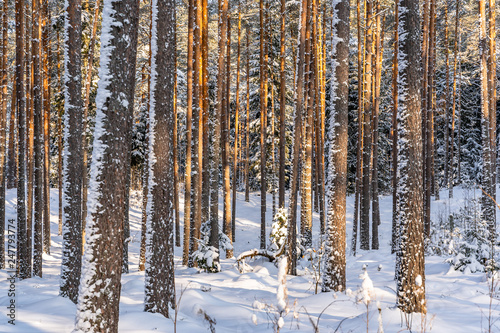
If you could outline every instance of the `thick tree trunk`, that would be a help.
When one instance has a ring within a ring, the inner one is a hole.
[[[398,190],[400,209],[400,233],[399,248],[397,254],[397,305],[405,313],[419,312],[426,313],[425,288],[424,233],[422,203],[422,134],[420,80],[420,71],[421,61],[420,44],[419,5],[418,1],[408,0],[401,0],[401,6],[404,10],[399,18],[399,31],[407,36],[400,41],[399,53],[398,58],[404,61],[400,62],[399,85],[399,94],[402,102],[398,114],[399,156],[398,170],[400,175]]]
[[[76,330],[85,332],[92,331],[118,332],[119,306],[123,249],[123,237],[125,214],[123,206],[127,198],[127,181],[129,166],[130,136],[134,94],[138,20],[139,10],[137,1],[125,0],[118,2],[106,0],[103,3],[103,24],[102,29],[99,89],[96,96],[97,106],[96,123],[89,190],[92,195],[89,199],[89,215],[86,228],[86,248],[82,271],[76,321]],[[78,139],[81,148],[81,135]],[[99,310],[100,316],[95,315]],[[103,285],[102,281],[109,281]]]
[[[250,134],[249,130],[250,122],[250,66],[250,59],[249,38],[250,30],[247,25],[246,34],[246,95],[246,109],[245,132],[245,186],[245,201],[249,202],[250,183],[249,180],[249,166],[250,152],[249,148]]]
[[[170,190],[174,185],[173,133],[175,85],[176,49],[171,45],[175,45],[175,0],[159,1],[153,0],[153,30],[152,34],[153,58],[151,73],[152,102],[150,106],[150,130],[149,153],[150,162],[149,166],[150,184],[149,196],[151,200],[148,211],[148,246],[145,279],[145,311],[159,313],[166,317],[170,316],[169,310],[176,307],[174,275],[174,240],[173,235],[174,213],[173,194]]]
[[[65,128],[64,165],[64,190],[63,207],[64,211],[63,224],[63,254],[61,276],[60,295],[68,298],[75,303],[77,302],[81,272],[82,242],[81,210],[82,206],[82,181],[81,172],[83,163],[81,139],[82,135],[82,110],[81,85],[81,0],[73,0],[66,6],[65,35],[67,36],[65,48]]]
[[[329,121],[330,123],[328,136],[329,146],[329,162],[328,197],[327,241],[326,246],[327,257],[323,280],[323,291],[344,291],[346,287],[346,277],[345,273],[346,259],[346,196],[347,174],[348,112],[349,42],[349,0],[335,1],[332,25],[332,61],[337,64],[333,69],[335,77],[331,85],[331,95],[334,99],[334,103],[331,108]]]

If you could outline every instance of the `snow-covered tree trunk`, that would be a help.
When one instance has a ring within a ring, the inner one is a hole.
[[[400,206],[400,233],[399,248],[397,254],[397,305],[402,311],[408,313],[417,312],[426,313],[425,294],[425,275],[424,242],[422,168],[422,134],[420,80],[421,76],[420,39],[419,2],[414,0],[401,0],[399,10],[399,52],[398,56],[399,66],[399,93],[398,133],[399,139],[398,182],[398,194]]]
[[[370,174],[371,156],[372,152],[371,147],[372,138],[371,134],[372,102],[372,89],[373,85],[372,64],[372,57],[373,27],[375,22],[373,18],[373,0],[366,0],[366,20],[365,24],[366,28],[365,53],[364,65],[365,67],[364,71],[363,112],[363,116],[362,171],[362,178],[360,194],[360,248],[366,250],[370,250],[370,212],[371,194]]]
[[[297,43],[297,49],[298,53],[297,60],[295,96],[295,116],[294,127],[293,154],[291,188],[289,212],[290,219],[289,222],[287,241],[288,245],[288,259],[289,265],[288,270],[291,275],[296,275],[297,253],[296,245],[297,225],[297,213],[299,180],[299,165],[301,146],[301,130],[304,94],[304,64],[306,45],[306,28],[308,13],[308,0],[301,0],[299,32]]]
[[[23,37],[25,33],[24,26],[24,0],[15,0],[16,35],[16,43],[15,94],[15,112],[17,116],[17,126],[18,163],[17,200],[17,252],[18,276],[22,279],[31,277],[30,261],[31,259],[28,255],[27,231],[26,206],[26,192],[25,188],[26,178],[26,122],[24,84],[24,77],[23,73],[25,60]]]
[[[348,106],[349,34],[349,0],[335,0],[331,3],[333,8],[332,25],[332,48],[331,52],[332,72],[335,76],[331,82],[331,91],[332,103],[330,112],[328,137],[330,153],[329,151],[328,204],[327,227],[327,237],[325,245],[325,264],[322,291],[344,291],[346,283],[345,271],[346,261],[345,255],[346,243],[346,197],[347,175]]]
[[[260,189],[261,201],[261,217],[260,240],[260,248],[264,249],[266,245],[266,237],[267,239],[265,218],[266,212],[266,195],[267,191],[266,174],[266,140],[265,142],[266,134],[266,129],[267,97],[267,88],[265,84],[267,67],[265,59],[266,57],[264,49],[265,40],[264,11],[264,0],[259,0],[259,16],[260,24],[259,28],[260,48],[259,60],[260,70],[259,68],[260,86],[259,92],[260,98],[260,173],[261,191]]]
[[[81,218],[82,196],[82,169],[83,165],[82,144],[82,120],[81,75],[81,0],[71,0],[66,3],[65,36],[65,73],[64,77],[65,85],[65,123],[64,130],[65,136],[64,140],[65,144],[63,158],[64,185],[63,206],[64,213],[63,218],[63,251],[61,273],[60,295],[68,298],[75,303],[77,302],[81,271],[82,243],[82,227]]]
[[[285,208],[285,154],[286,142],[285,143],[286,126],[285,122],[286,90],[285,55],[286,47],[285,37],[286,39],[286,0],[281,0],[280,5],[280,80],[279,96],[280,100],[279,104],[280,106],[279,127],[280,132],[279,147],[279,191],[278,208]]]
[[[184,180],[185,185],[184,198],[184,227],[183,250],[183,265],[187,265],[193,261],[190,259],[192,238],[191,235],[191,201],[192,183],[191,179],[192,157],[192,152],[191,148],[192,144],[192,126],[193,104],[193,54],[194,32],[194,0],[188,0],[188,28],[187,61],[187,98],[186,121],[186,136],[185,169],[185,176]]]
[[[127,195],[127,172],[129,164],[130,137],[133,100],[135,84],[135,73],[138,19],[138,1],[126,0],[119,1],[105,0],[103,4],[99,85],[96,100],[96,122],[93,149],[93,158],[91,168],[91,178],[89,183],[88,214],[86,229],[86,247],[83,262],[77,309],[76,332],[87,332],[96,331],[117,332],[118,324],[123,246],[123,225],[125,218],[124,206]]]
[[[392,133],[392,187],[393,185],[392,192],[393,197],[392,200],[392,221],[391,244],[391,253],[397,252],[397,243],[399,236],[399,214],[397,194],[398,182],[397,169],[398,171],[398,148],[397,144],[398,140],[398,125],[397,121],[398,107],[398,61],[399,39],[398,26],[397,23],[394,27],[394,43],[393,62],[392,95],[393,99],[392,122],[391,135]],[[394,8],[395,23],[399,21],[399,14],[398,1],[395,1]]]
[[[146,257],[145,310],[151,312],[157,312],[169,318],[169,309],[175,307],[174,263],[174,236],[173,232],[174,218],[174,196],[172,191],[174,183],[173,144],[174,99],[175,69],[175,0],[152,0],[153,16],[152,38],[151,45],[152,51],[151,84],[152,96],[149,113],[150,120],[149,161],[149,192],[147,215],[147,253]]]
[[[489,93],[488,70],[488,42],[485,4],[485,0],[479,0],[480,32],[479,49],[480,53],[481,89],[481,113],[482,111],[481,123],[483,163],[482,168],[482,178],[481,185],[486,194],[483,194],[482,201],[482,211],[483,219],[488,222],[489,230],[492,236],[495,231],[495,207],[492,199],[488,195],[493,195],[492,179],[493,175],[491,172],[492,168],[491,135],[492,131],[490,130],[492,117],[490,116],[491,108],[489,105],[490,99]]]
[[[33,102],[33,125],[34,139],[33,143],[34,147],[34,186],[33,190],[34,198],[34,240],[33,263],[33,275],[42,277],[43,228],[44,198],[43,187],[43,150],[44,140],[43,136],[42,93],[41,89],[42,83],[40,51],[41,29],[40,23],[41,1],[34,0],[32,4],[32,58],[33,80],[33,88],[31,97]],[[76,301],[76,293],[77,289],[75,287],[75,297],[72,301]],[[32,214],[30,209],[28,214]],[[27,238],[31,239],[30,234]],[[79,257],[74,260],[79,260]]]

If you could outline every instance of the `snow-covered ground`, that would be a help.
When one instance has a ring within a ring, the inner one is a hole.
[[[298,276],[287,276],[288,299],[290,311],[285,317],[281,332],[297,331],[314,332],[312,322],[319,325],[319,332],[378,332],[381,324],[385,332],[407,332],[404,315],[395,307],[394,256],[390,252],[392,197],[381,197],[380,251],[359,251],[355,257],[347,255],[347,293],[315,293],[315,284],[312,271],[301,266]],[[216,274],[200,273],[197,269],[181,266],[181,248],[175,248],[176,286],[179,312],[177,318],[177,332],[210,332],[210,326],[203,313],[213,319],[215,332],[273,332],[273,326],[276,321],[278,268],[261,258],[249,263],[254,270],[240,274],[233,259],[222,259],[222,272]],[[415,315],[411,319],[414,332],[484,332],[488,324],[490,298],[485,273],[463,273],[452,270],[443,257],[431,256],[426,258],[426,292],[428,312],[426,316]],[[43,255],[43,278],[33,278],[16,282],[16,315],[15,326],[8,323],[9,287],[7,270],[0,270],[0,332],[71,332],[77,307],[67,299],[58,296],[61,256],[62,237],[57,235],[58,212],[57,189],[51,191],[51,224],[52,240],[51,255]],[[144,272],[138,272],[140,236],[140,201],[137,197],[131,204],[130,273],[122,276],[119,332],[174,332],[174,321],[160,315],[143,312],[144,286]],[[260,222],[260,196],[253,192],[247,204],[242,193],[238,193],[236,229],[235,256],[242,252],[259,246]],[[462,189],[456,189],[454,200],[433,201],[433,217],[455,210],[462,204]],[[358,302],[364,264],[373,285],[370,304]],[[15,191],[7,191],[7,218],[15,218]],[[349,196],[347,213],[348,247],[352,226],[353,198]],[[500,302],[493,299],[491,315],[494,321],[500,319]],[[272,198],[268,195],[267,230],[271,231]],[[317,213],[314,217],[314,238],[317,242],[319,230]],[[500,321],[497,321],[493,332],[500,332]],[[447,192],[442,191],[442,197],[447,197]],[[376,308],[380,304],[381,312]]]

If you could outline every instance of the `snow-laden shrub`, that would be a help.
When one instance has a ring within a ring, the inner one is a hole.
[[[287,241],[288,229],[288,219],[287,212],[285,208],[279,208],[277,212],[273,218],[273,222],[270,234],[270,250],[277,251],[283,248]]]
[[[193,253],[193,257],[197,264],[199,268],[207,272],[214,273],[219,272],[221,268],[218,260],[219,256],[219,249],[213,246],[209,245],[210,226],[209,222],[202,224],[200,231],[201,239],[197,240],[198,246],[198,250]],[[219,233],[219,241],[220,249],[224,251],[232,249],[232,245],[230,239],[223,233]]]
[[[438,214],[438,222],[433,226],[430,240],[428,244],[427,251],[434,255],[449,256],[445,261],[451,265],[456,270],[464,272],[482,272],[493,269],[497,266],[494,259],[496,251],[495,248],[492,249],[489,236],[488,223],[482,218],[481,207],[479,198],[471,195],[471,191],[464,189],[464,203],[457,212],[450,214],[445,218]]]

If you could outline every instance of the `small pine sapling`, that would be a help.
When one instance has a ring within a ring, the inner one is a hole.
[[[219,249],[213,246],[209,246],[210,227],[210,223],[203,223],[200,230],[201,238],[202,239],[196,240],[198,243],[198,250],[193,253],[193,257],[199,268],[207,272],[212,273],[221,272],[221,267],[219,263]],[[231,242],[227,236],[223,233],[219,233],[219,240],[220,248],[224,251],[233,248]]]

